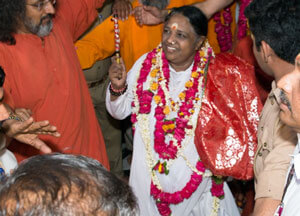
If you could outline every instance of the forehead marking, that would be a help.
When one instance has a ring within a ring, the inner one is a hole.
[[[178,26],[178,24],[177,23],[173,23],[171,27],[172,30],[177,30]]]

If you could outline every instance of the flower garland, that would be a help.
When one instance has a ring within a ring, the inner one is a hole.
[[[233,20],[231,12],[230,6],[232,5],[229,6],[223,10],[223,13],[219,12],[215,14],[213,18],[216,24],[215,25],[215,31],[217,35],[217,39],[220,47],[221,52],[225,52],[231,50],[232,48],[233,42],[233,38],[231,30],[231,25]],[[244,13],[245,9],[249,4],[252,0],[240,0],[239,16],[238,23],[238,28],[237,39],[240,40],[246,36],[248,27],[247,22],[247,18],[246,18]],[[221,19],[221,15],[222,13],[223,17],[224,24],[223,25]]]
[[[247,28],[248,30],[247,22],[247,18],[246,18],[244,13],[245,9],[249,4],[252,1],[250,0],[240,0],[240,8],[239,13],[238,28],[238,32],[237,36],[238,40],[239,40],[243,38],[247,35]]]
[[[150,193],[156,201],[157,208],[161,215],[166,216],[171,214],[170,204],[176,205],[189,198],[199,186],[202,181],[202,177],[212,175],[205,172],[205,168],[202,162],[198,160],[195,169],[183,154],[184,147],[188,142],[182,143],[186,136],[192,137],[196,127],[197,121],[192,121],[193,114],[198,116],[200,109],[205,86],[204,75],[208,68],[208,61],[212,55],[212,50],[207,42],[205,47],[195,55],[194,63],[190,80],[186,83],[184,91],[179,94],[180,102],[174,102],[169,95],[169,83],[170,73],[168,61],[166,60],[163,52],[161,46],[159,46],[149,53],[143,63],[134,90],[134,99],[132,105],[132,121],[135,125],[136,122],[141,122],[142,137],[145,144],[147,154],[146,156],[151,178],[151,184]],[[189,180],[182,190],[172,193],[164,192],[157,177],[156,172],[163,174],[168,175],[170,165],[180,155],[191,169],[193,171]],[[155,161],[152,150],[149,126],[149,114],[151,110],[151,105],[152,99],[155,103],[155,117],[156,121],[154,133],[154,150],[159,156],[159,160]],[[219,208],[218,201],[214,200],[212,215],[215,215]],[[177,116],[174,120],[169,118],[169,113],[177,111]],[[149,84],[149,89],[144,90],[144,84],[147,80]],[[171,142],[165,143],[165,136],[169,136]],[[220,187],[215,190],[224,191]],[[160,159],[166,161],[161,162]]]
[[[224,24],[222,24],[221,19],[221,12],[216,13],[213,18],[216,23],[215,26],[215,31],[217,35],[217,39],[220,47],[221,52],[225,52],[231,50],[232,48],[233,43],[232,36],[231,28],[231,24],[233,20],[231,13],[231,10],[229,5],[228,7],[224,9],[223,14],[222,12],[223,16]]]

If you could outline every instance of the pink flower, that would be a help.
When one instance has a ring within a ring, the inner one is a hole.
[[[201,172],[205,172],[205,169],[204,164],[200,161],[198,161],[196,165],[197,170],[199,170]]]
[[[220,197],[224,196],[224,192],[223,187],[224,183],[223,182],[220,184],[216,184],[214,180],[213,179],[212,177],[212,181],[211,194],[216,197],[217,197],[221,198]]]
[[[131,117],[131,121],[133,124],[137,122],[137,115],[136,114],[132,114]]]
[[[171,210],[168,204],[164,203],[158,203],[156,204],[159,212],[162,216],[170,216],[171,214]]]

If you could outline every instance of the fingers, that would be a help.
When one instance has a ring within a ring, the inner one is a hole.
[[[27,128],[26,132],[32,134],[38,134],[51,135],[57,137],[61,136],[59,132],[57,132],[57,127],[52,125],[50,125],[49,121],[45,120],[46,121],[35,122],[33,123]]]
[[[43,141],[38,138],[37,138],[33,140],[28,144],[39,150],[42,152],[47,154],[52,152],[52,151]]]
[[[122,59],[123,58],[120,58],[120,62],[118,63],[117,64],[116,57],[112,57],[112,64],[109,69],[109,76],[112,86],[116,89],[120,89],[124,87],[126,80],[126,72],[124,63]]]
[[[31,110],[29,109],[22,108],[18,108],[16,109],[15,110],[15,114],[23,121],[27,120],[28,119],[29,119],[32,114]]]
[[[132,7],[130,1],[125,0],[123,1],[119,1],[114,4],[113,9],[113,14],[117,14],[119,19],[121,19],[123,21],[128,18],[132,11]]]
[[[139,23],[137,24],[141,26],[143,25],[142,14],[142,7],[138,6],[140,7],[136,7],[133,12],[137,23]]]

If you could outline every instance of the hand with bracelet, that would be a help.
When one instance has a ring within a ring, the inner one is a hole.
[[[109,90],[111,94],[111,101],[113,101],[126,92],[127,88],[126,80],[127,76],[124,63],[122,59],[123,58],[120,58],[120,62],[118,63],[115,56],[113,57],[112,58],[112,64],[109,69],[109,77],[111,82],[109,88]]]
[[[34,122],[34,119],[30,116],[32,115],[31,110],[22,108],[16,109],[14,113],[9,106],[5,104],[0,104],[0,110],[1,114],[8,113],[8,118],[2,119],[1,124],[1,130],[7,137],[15,139],[23,143],[30,145],[44,153],[50,153],[51,149],[41,140],[39,139],[38,135],[41,134],[49,135],[57,137],[61,135],[57,132],[57,128],[49,123],[46,119],[45,121]]]

